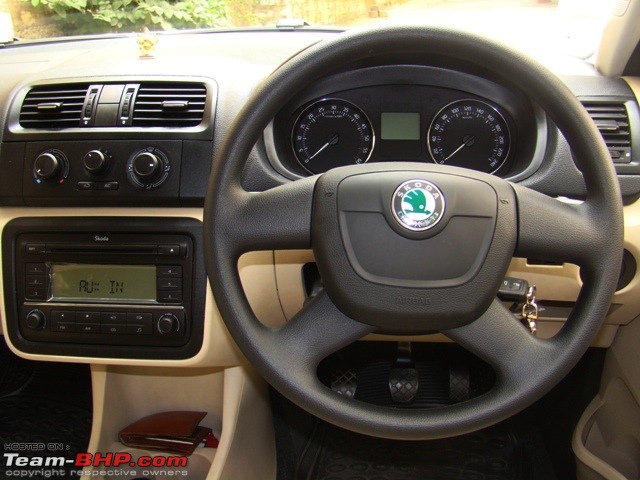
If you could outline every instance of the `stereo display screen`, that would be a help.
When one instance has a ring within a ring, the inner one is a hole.
[[[156,266],[120,265],[59,264],[53,263],[50,270],[51,276],[51,300],[58,301],[139,302],[156,302]]]

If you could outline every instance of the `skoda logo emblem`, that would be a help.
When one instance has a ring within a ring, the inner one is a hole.
[[[433,184],[428,181],[421,179],[413,179],[403,183],[395,190],[391,204],[392,213],[397,222],[403,227],[412,231],[425,231],[435,226],[443,216],[445,208],[445,198],[439,189]]]

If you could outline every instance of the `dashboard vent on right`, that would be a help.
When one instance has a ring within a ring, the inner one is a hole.
[[[35,87],[28,92],[22,104],[20,113],[19,122],[23,128],[52,129],[72,128],[80,125],[82,110],[88,88],[88,84],[70,84],[66,85],[54,85]]]
[[[607,102],[582,100],[583,105],[595,123],[603,138],[607,146],[614,163],[630,163],[632,158],[631,149],[631,138],[629,116],[624,102],[606,101]]]
[[[132,125],[142,127],[182,127],[197,126],[202,122],[204,114],[207,94],[205,85],[195,83],[168,83],[144,83],[140,85],[135,100],[133,112]]]

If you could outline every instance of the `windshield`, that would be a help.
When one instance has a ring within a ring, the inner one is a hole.
[[[532,52],[553,51],[586,58],[594,52],[612,1],[608,0],[112,0],[0,0],[0,32],[5,41],[14,38],[27,40],[89,34],[142,32],[145,28],[155,32],[200,28],[272,27],[277,25],[296,28],[301,26],[350,28],[358,26],[392,23],[428,24],[454,27],[492,37],[521,49]]]

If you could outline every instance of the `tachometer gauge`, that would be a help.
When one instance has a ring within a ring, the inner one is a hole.
[[[468,168],[488,173],[494,173],[501,167],[507,158],[510,147],[510,135],[507,123],[504,118],[496,108],[485,102],[473,99],[467,99],[454,102],[441,109],[432,122],[428,132],[428,148],[433,161],[438,164],[449,165]]]
[[[347,165],[365,163],[370,158],[374,145],[375,138],[371,123],[364,113],[357,107],[349,102],[337,99],[323,99],[312,104],[305,109],[297,119],[294,125],[292,135],[292,146],[296,157],[304,168],[313,173],[322,173],[332,168]]]

